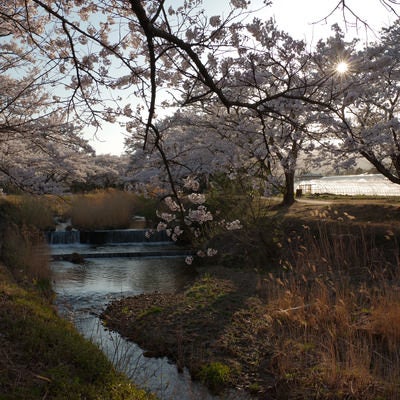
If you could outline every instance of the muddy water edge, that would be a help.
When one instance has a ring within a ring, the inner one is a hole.
[[[118,368],[129,376],[136,384],[153,392],[161,399],[170,400],[179,398],[183,400],[200,399],[239,399],[248,397],[242,391],[216,394],[210,392],[204,385],[192,380],[189,370],[173,363],[167,353],[163,354],[145,351],[137,344],[141,341],[126,340],[123,332],[110,324],[102,324],[100,316],[110,302],[133,296],[170,298],[193,282],[198,274],[193,268],[186,265],[181,258],[174,257],[160,258],[99,258],[87,260],[82,266],[65,261],[53,261],[52,266],[54,274],[54,289],[57,295],[57,303],[60,313],[65,317],[72,320],[80,332],[86,337],[97,343]],[[118,317],[122,318],[128,311],[121,308]],[[153,326],[152,330],[158,330],[158,326]]]

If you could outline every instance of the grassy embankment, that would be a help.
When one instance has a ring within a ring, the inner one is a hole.
[[[1,239],[2,247],[0,269],[0,400],[73,399],[147,400],[156,398],[138,389],[122,374],[117,373],[104,354],[93,344],[77,333],[72,324],[58,317],[55,309],[52,305],[53,293],[51,289],[51,273],[41,230],[50,227],[53,223],[52,207],[45,198],[11,197],[1,203]]]
[[[298,203],[288,209],[269,208],[267,212],[242,230],[218,241],[225,254],[209,266],[201,266],[202,276],[183,293],[144,295],[113,303],[104,316],[106,323],[139,343],[152,354],[169,356],[180,366],[187,365],[194,376],[218,391],[228,386],[242,388],[260,398],[283,399],[318,399],[391,400],[400,399],[400,277],[399,264],[400,210],[398,204],[386,201],[352,200],[335,200],[331,205]]]

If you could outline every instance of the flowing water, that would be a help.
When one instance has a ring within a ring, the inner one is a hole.
[[[78,265],[65,261],[52,261],[52,267],[54,274],[54,289],[57,295],[57,304],[61,314],[73,321],[79,331],[86,337],[97,343],[118,369],[125,373],[139,386],[155,392],[159,398],[168,400],[219,399],[219,397],[211,395],[203,385],[192,381],[188,372],[178,373],[176,367],[165,358],[148,358],[143,355],[143,350],[133,343],[125,340],[117,333],[109,331],[103,327],[99,318],[101,312],[110,301],[125,296],[157,291],[162,292],[169,292],[178,290],[193,280],[196,274],[195,270],[185,264],[182,257],[172,257],[154,258],[150,257],[124,258],[115,256],[111,258],[92,258],[84,265]],[[77,245],[71,247],[67,246],[53,246],[53,253],[71,251],[76,251]],[[226,399],[246,398],[239,392],[233,392],[220,397]],[[108,247],[105,245],[95,250],[105,252],[115,252],[115,246]],[[147,245],[137,244],[138,249]],[[157,247],[168,246],[160,243]],[[136,246],[131,244],[130,249]]]

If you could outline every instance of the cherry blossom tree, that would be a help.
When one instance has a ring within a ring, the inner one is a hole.
[[[351,161],[349,154],[359,154],[371,163],[377,170],[394,183],[400,184],[400,145],[399,130],[400,126],[398,116],[400,109],[400,89],[398,84],[400,69],[400,62],[398,44],[400,29],[399,20],[390,27],[383,30],[379,41],[361,50],[356,49],[355,42],[345,43],[341,34],[337,32],[336,36],[324,42],[320,42],[319,53],[320,60],[332,57],[330,52],[336,52],[349,67],[345,72],[337,74],[334,85],[338,90],[329,89],[334,99],[331,105],[331,118],[325,118],[329,131],[335,134],[336,140],[331,142],[331,150],[339,154],[345,154],[347,159]]]
[[[247,182],[248,189],[252,191],[256,189],[261,193],[271,193],[271,190],[284,192],[284,204],[289,205],[294,202],[294,178],[300,153],[304,155],[314,150],[315,145],[312,140],[315,136],[315,132],[311,132],[310,127],[317,119],[313,113],[304,113],[299,117],[292,116],[293,121],[297,117],[298,124],[292,126],[283,119],[271,118],[257,118],[251,112],[237,109],[228,113],[224,107],[214,104],[200,108],[190,107],[160,121],[159,128],[161,137],[157,144],[167,160],[175,185],[182,186],[183,179],[189,176],[203,177],[203,181],[212,182],[214,177],[223,174],[235,180],[240,179]],[[138,182],[145,182],[160,187],[168,183],[167,173],[155,147],[153,152],[143,151],[142,147],[145,134],[144,124],[129,142],[133,156],[132,161],[133,178]],[[293,114],[297,110],[293,102],[289,106]]]
[[[255,19],[244,27],[246,34],[238,50],[240,57],[219,57],[215,55],[209,56],[209,72],[220,77],[220,84],[232,99],[236,99],[229,108],[215,98],[209,90],[205,93],[202,87],[194,86],[195,78],[184,74],[185,79],[180,91],[182,104],[192,108],[198,103],[199,112],[194,114],[175,113],[174,122],[164,120],[161,126],[155,123],[151,124],[151,131],[154,135],[153,139],[149,139],[148,120],[140,121],[146,128],[141,141],[161,153],[161,158],[171,169],[166,171],[170,181],[176,182],[177,167],[188,174],[205,169],[209,175],[217,164],[220,172],[230,173],[245,170],[257,178],[263,178],[266,183],[278,185],[276,174],[278,165],[285,178],[286,185],[279,185],[284,193],[284,203],[291,204],[294,200],[294,177],[297,158],[301,148],[307,141],[307,127],[314,119],[310,117],[320,110],[326,98],[316,96],[316,89],[326,81],[328,77],[309,73],[308,66],[310,59],[304,42],[294,40],[287,34],[277,30],[272,20],[265,22]],[[157,170],[153,158],[149,156],[147,160],[153,171],[152,175],[157,177]],[[138,157],[137,138],[132,141]],[[184,161],[185,154],[190,163]],[[206,157],[213,157],[209,162]],[[141,159],[146,160],[145,154]]]
[[[49,79],[54,78],[56,70],[59,82],[63,87],[64,100],[70,111],[77,110],[80,118],[97,125],[99,117],[112,121],[119,115],[131,116],[134,107],[122,102],[116,104],[118,98],[107,99],[107,91],[103,88],[130,89],[131,94],[143,99],[147,114],[147,130],[151,131],[151,123],[161,102],[159,93],[163,89],[184,90],[179,104],[187,104],[214,96],[227,107],[245,107],[257,112],[266,110],[279,114],[280,110],[272,106],[271,102],[278,98],[300,98],[312,102],[312,91],[306,88],[304,80],[294,78],[302,70],[279,60],[285,50],[291,52],[290,45],[294,48],[298,47],[300,42],[288,42],[279,49],[274,45],[284,37],[270,21],[265,22],[255,19],[249,23],[242,22],[248,13],[246,0],[235,0],[230,3],[230,10],[224,19],[218,16],[208,17],[200,7],[201,1],[190,0],[175,9],[162,1],[87,1],[60,1],[56,3],[42,0],[15,0],[1,10],[0,15],[14,33],[10,42],[28,48],[37,55]],[[257,85],[270,80],[269,86],[256,94],[245,89],[238,98],[238,89],[233,92],[225,86],[245,68],[247,75],[244,79]],[[307,81],[307,87],[319,86],[320,82]],[[245,67],[240,62],[247,62]]]
[[[74,188],[87,191],[93,189],[117,188],[122,189],[129,186],[130,180],[127,175],[129,163],[129,156],[125,154],[120,156],[108,154],[102,154],[98,155],[91,155],[87,157],[87,162],[88,166],[87,171],[87,177],[83,183],[77,182]]]
[[[58,99],[53,93],[51,86],[56,84],[58,80],[50,79],[47,71],[40,70],[36,63],[35,55],[28,46],[24,46],[24,40],[15,40],[18,35],[12,23],[7,19],[1,18],[0,39],[0,179],[3,185],[35,193],[61,191],[67,189],[72,181],[81,181],[85,179],[86,174],[85,170],[86,162],[84,155],[93,151],[80,134],[80,125],[69,122],[66,113],[62,104],[58,104]],[[0,8],[2,12],[9,5],[1,4]]]
[[[356,64],[354,72],[357,80],[361,82],[348,92],[344,100],[346,102],[355,99],[346,108],[347,114],[345,120],[348,146],[359,151],[377,170],[394,183],[400,184],[400,123],[399,119],[400,105],[400,87],[399,83],[400,71],[399,41],[400,37],[400,25],[398,21],[392,27],[383,30],[380,42],[365,49],[358,57],[363,61]]]
[[[40,84],[36,84],[34,78],[30,75],[18,80],[4,73],[0,77],[0,97],[1,101],[0,118],[0,164],[1,180],[3,184],[34,193],[57,192],[68,189],[71,182],[84,180],[86,175],[85,169],[86,165],[85,155],[89,152],[93,151],[81,137],[79,127],[67,122],[65,115],[58,107],[53,109],[51,97],[40,88]]]
[[[326,108],[331,106],[332,97],[321,95],[321,90],[331,78],[332,71],[325,75],[310,74],[307,66],[310,60],[303,44],[278,31],[272,21],[262,21],[249,15],[247,0],[232,0],[226,16],[207,16],[198,0],[189,0],[176,7],[159,0],[99,1],[85,1],[13,0],[0,6],[0,20],[4,42],[11,48],[23,49],[25,53],[33,56],[43,78],[50,86],[59,88],[53,100],[64,107],[68,119],[75,112],[74,120],[99,126],[102,119],[113,122],[122,117],[128,130],[135,125],[130,119],[135,115],[145,120],[144,147],[157,147],[161,139],[160,131],[154,124],[159,110],[166,104],[175,106],[217,101],[229,111],[235,109],[247,110],[262,119],[274,118],[298,129],[298,122],[285,106],[291,102],[305,106]],[[346,12],[352,11],[344,1],[337,1],[338,8]],[[167,178],[172,182],[171,170],[166,166]],[[386,0],[385,5],[394,9],[394,2]],[[163,162],[167,161],[161,150],[160,155]],[[171,93],[167,103],[166,93]]]

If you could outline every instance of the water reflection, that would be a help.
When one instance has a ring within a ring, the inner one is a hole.
[[[64,261],[56,261],[51,264],[54,274],[54,289],[57,294],[57,303],[61,313],[72,320],[82,334],[97,343],[112,361],[117,368],[127,374],[135,383],[156,393],[160,399],[170,400],[174,399],[187,400],[199,399],[210,400],[219,398],[210,394],[202,385],[192,381],[188,372],[178,373],[176,367],[172,365],[164,358],[147,358],[143,356],[143,351],[135,344],[124,340],[119,334],[106,330],[102,325],[98,316],[108,302],[114,299],[126,296],[157,291],[162,292],[172,292],[183,287],[193,280],[196,274],[193,268],[186,265],[182,259],[176,258],[137,258],[99,258],[90,260],[85,266],[77,265]],[[240,399],[239,393],[233,393],[224,397],[224,399]]]
[[[156,291],[165,292],[176,291],[193,279],[195,272],[181,260],[177,258],[154,259],[148,258],[99,258],[90,260],[84,265],[75,265],[65,261],[56,261],[52,263],[55,279],[55,290],[59,293],[65,293],[71,296],[75,294],[82,295],[82,291],[87,295],[93,294],[100,295],[130,295]]]

